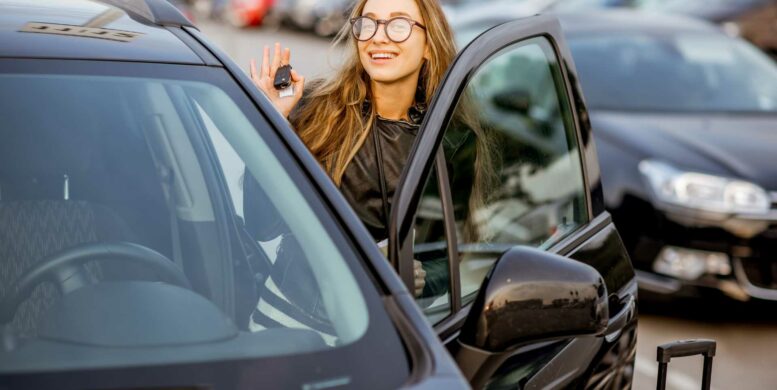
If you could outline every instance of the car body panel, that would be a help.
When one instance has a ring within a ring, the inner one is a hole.
[[[777,114],[759,113],[688,113],[612,112],[592,110],[592,122],[596,130],[601,150],[612,148],[625,148],[624,153],[632,153],[635,158],[654,158],[669,162],[685,169],[745,179],[759,185],[768,190],[777,190],[777,171],[771,155],[777,148],[777,141],[774,137],[774,125],[777,120]],[[607,182],[617,173],[611,168],[618,165],[610,165],[604,169],[608,197],[623,191],[612,191]],[[613,144],[604,146],[604,141]]]
[[[190,64],[203,64],[202,60],[174,35],[163,27],[147,23],[141,23],[134,19],[138,17],[116,7],[104,3],[82,1],[74,2],[40,1],[31,6],[26,1],[14,1],[0,1],[0,56],[20,58],[57,58],[159,62]]]

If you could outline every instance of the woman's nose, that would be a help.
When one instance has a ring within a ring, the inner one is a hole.
[[[373,42],[378,43],[386,43],[390,42],[390,41],[387,36],[386,31],[385,24],[380,24],[377,26],[377,30],[375,35],[373,38]]]

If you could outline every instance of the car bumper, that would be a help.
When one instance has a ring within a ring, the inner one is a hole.
[[[770,217],[762,220],[750,219],[754,226],[760,226],[756,234],[736,234],[727,226],[711,224],[692,219],[682,219],[664,212],[656,211],[656,226],[631,233],[635,239],[630,252],[638,277],[640,288],[658,294],[682,297],[698,297],[709,296],[711,291],[717,291],[730,298],[740,301],[754,299],[772,301],[777,301],[777,223]],[[726,259],[727,265],[724,272],[701,272],[698,277],[682,277],[661,271],[658,265],[663,252],[667,248],[690,252],[701,251]],[[725,224],[730,224],[733,220],[728,220]],[[633,231],[636,226],[629,226]]]

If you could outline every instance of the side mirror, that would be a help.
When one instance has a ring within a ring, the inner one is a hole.
[[[512,88],[514,89],[507,89],[494,94],[492,98],[492,103],[497,107],[504,110],[517,112],[523,115],[527,114],[531,106],[531,101],[530,94],[525,90]]]
[[[564,257],[528,247],[515,247],[503,254],[490,271],[483,283],[460,334],[460,347],[456,357],[465,374],[474,386],[482,380],[489,378],[492,372],[509,356],[511,351],[525,344],[548,340],[585,335],[601,334],[605,331],[609,317],[606,286],[602,277],[593,267]]]

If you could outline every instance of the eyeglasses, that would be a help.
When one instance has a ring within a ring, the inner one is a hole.
[[[377,20],[367,16],[360,16],[350,20],[352,27],[352,33],[355,39],[359,41],[367,41],[373,38],[377,32],[379,24],[383,24],[386,35],[390,40],[396,43],[401,43],[407,40],[411,35],[413,26],[417,26],[426,31],[425,26],[411,19],[404,17],[397,17],[386,20],[381,19]]]

